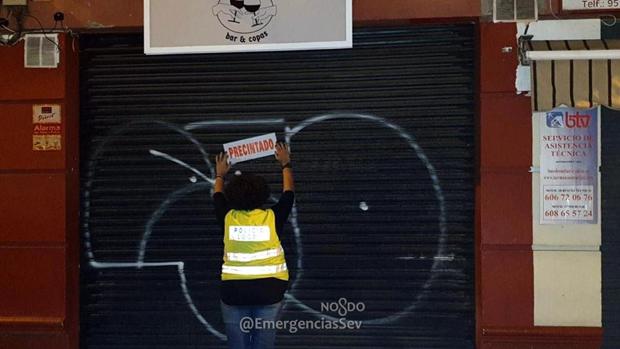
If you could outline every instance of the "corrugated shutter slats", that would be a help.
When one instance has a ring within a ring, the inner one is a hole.
[[[82,225],[83,247],[81,316],[83,348],[91,349],[224,348],[219,300],[219,273],[222,255],[222,237],[216,225],[210,195],[213,157],[225,142],[271,132],[290,141],[293,153],[297,204],[282,239],[292,277],[283,320],[315,320],[339,314],[321,311],[321,302],[336,302],[341,298],[365,304],[365,311],[347,313],[347,319],[365,321],[360,330],[306,330],[278,332],[278,348],[474,348],[474,173],[475,169],[474,86],[474,24],[356,29],[354,50],[170,56],[143,56],[140,35],[95,35],[82,38]],[[281,189],[279,168],[273,159],[263,159],[237,165],[236,169],[263,174],[271,184],[275,199]]]

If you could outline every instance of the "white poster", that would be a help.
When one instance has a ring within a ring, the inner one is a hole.
[[[230,163],[232,164],[268,156],[273,156],[275,153],[275,146],[277,142],[276,134],[274,133],[264,135],[250,138],[224,144],[224,150],[228,154]]]
[[[568,108],[557,108],[552,111],[540,114],[540,172],[541,224],[598,224],[598,108],[583,110]]]
[[[352,48],[352,0],[165,0],[144,0],[144,42],[146,54],[205,53],[318,49]]]

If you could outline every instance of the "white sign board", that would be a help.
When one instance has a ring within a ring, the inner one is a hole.
[[[583,110],[568,108],[558,108],[546,113],[542,113],[539,119],[540,131],[540,176],[541,224],[598,224],[598,108]]]
[[[264,135],[241,140],[224,144],[224,150],[228,154],[230,163],[232,164],[273,155],[275,154],[275,146],[277,142],[276,134],[274,133]]]
[[[62,122],[61,115],[61,106],[58,104],[47,104],[41,105],[41,104],[33,105],[33,124],[59,124]]]
[[[319,49],[352,48],[352,0],[165,0],[144,0],[144,36],[145,54],[205,53]]]
[[[620,9],[620,0],[562,0],[562,10],[590,10],[613,9]]]

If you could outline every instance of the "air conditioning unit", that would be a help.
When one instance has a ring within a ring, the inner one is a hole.
[[[493,22],[530,22],[538,20],[538,0],[493,0]]]
[[[58,44],[58,34],[27,34],[25,37],[25,44],[24,48],[25,52],[25,56],[24,63],[26,68],[57,68],[60,60],[60,55]]]

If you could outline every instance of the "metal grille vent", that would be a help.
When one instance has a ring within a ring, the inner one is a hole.
[[[59,63],[58,38],[58,34],[28,34],[25,38],[25,68],[57,68]]]
[[[528,22],[537,20],[538,16],[538,0],[493,0],[493,18],[494,22]]]

